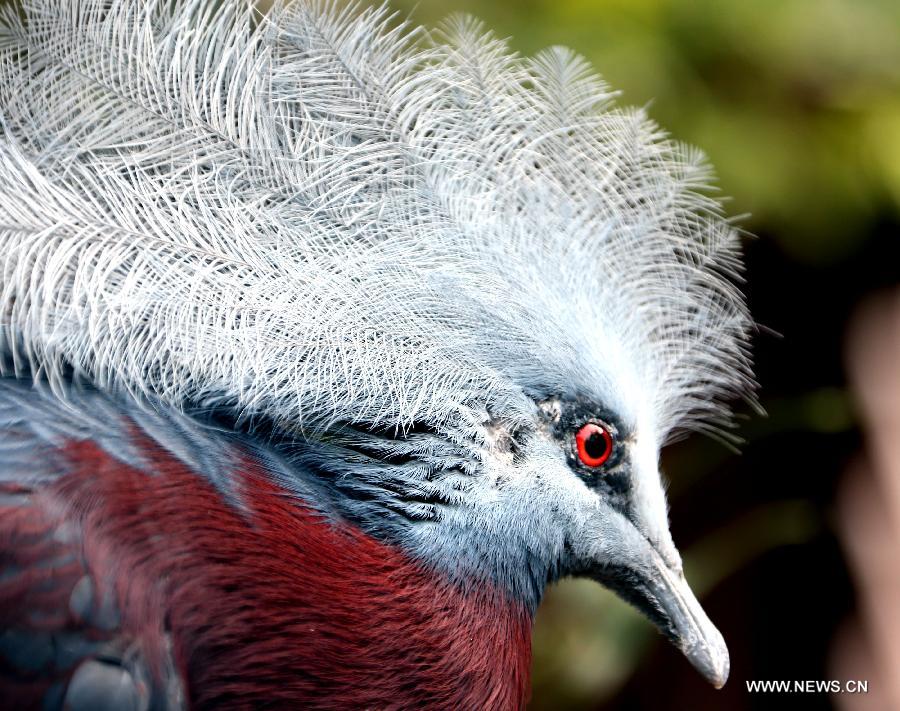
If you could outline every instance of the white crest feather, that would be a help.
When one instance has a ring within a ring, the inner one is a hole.
[[[2,349],[19,369],[29,369],[57,383],[69,368],[100,385],[150,393],[176,406],[224,401],[246,414],[264,413],[277,421],[318,425],[337,419],[403,426],[414,421],[440,422],[486,408],[514,422],[540,393],[614,389],[657,426],[660,440],[683,427],[703,428],[723,422],[722,399],[744,392],[750,381],[746,341],[750,323],[734,280],[739,267],[738,238],[705,190],[709,175],[700,154],[669,141],[641,111],[610,108],[613,95],[580,58],[560,48],[523,60],[469,19],[456,19],[431,36],[398,23],[385,11],[301,0],[260,19],[250,8],[195,0],[24,0],[22,16],[6,9],[0,32],[0,216]]]

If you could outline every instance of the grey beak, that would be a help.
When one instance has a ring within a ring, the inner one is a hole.
[[[729,654],[722,635],[709,619],[691,590],[681,571],[672,571],[657,556],[656,575],[647,590],[666,619],[663,631],[682,652],[695,668],[718,690],[726,683],[730,669]]]
[[[658,626],[661,632],[672,641],[699,672],[718,689],[727,682],[730,664],[728,651],[722,636],[706,615],[689,586],[678,564],[670,565],[650,542],[622,517],[613,516],[606,522],[618,529],[617,547],[604,547],[593,556],[594,564],[586,573],[636,607]]]

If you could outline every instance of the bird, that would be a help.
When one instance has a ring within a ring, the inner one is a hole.
[[[669,526],[660,449],[689,433],[736,441],[733,401],[754,402],[750,315],[743,292],[742,232],[722,206],[706,156],[671,138],[640,108],[626,108],[584,58],[559,46],[525,57],[467,15],[424,29],[383,6],[311,0],[275,4],[265,12],[238,0],[23,0],[0,14],[0,662],[0,697],[5,708],[130,709],[324,708],[523,708],[528,701],[532,623],[547,586],[572,575],[594,579],[642,611],[712,685],[723,686],[730,670],[726,644],[689,587]]]

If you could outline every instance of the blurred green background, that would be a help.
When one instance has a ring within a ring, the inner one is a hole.
[[[833,526],[834,490],[848,459],[860,448],[861,438],[844,379],[842,343],[846,321],[866,294],[900,280],[900,4],[894,0],[391,0],[390,6],[430,27],[454,11],[472,13],[524,55],[554,44],[568,45],[588,58],[627,104],[641,105],[676,138],[702,147],[715,167],[731,214],[746,215],[741,224],[757,237],[747,239],[748,297],[760,328],[755,348],[765,419],[746,413],[741,456],[697,436],[664,453],[675,538],[685,555],[687,574],[732,651],[732,682],[720,693],[708,688],[642,618],[590,581],[565,581],[551,590],[539,613],[535,632],[533,709],[639,708],[644,709],[729,708],[831,708],[836,699],[827,695],[777,697],[747,694],[744,679],[830,679],[829,656],[835,631],[855,607],[854,591]]]
[[[878,217],[896,213],[900,204],[900,3],[895,0],[486,0],[391,0],[389,4],[423,24],[434,25],[453,11],[473,14],[518,51],[528,55],[548,45],[566,44],[585,56],[628,104],[649,105],[651,115],[679,139],[699,146],[710,155],[734,214],[751,214],[745,226],[772,236],[791,257],[814,263],[846,258]]]

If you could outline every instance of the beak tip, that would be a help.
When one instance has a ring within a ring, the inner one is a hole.
[[[728,650],[723,638],[715,629],[713,639],[708,639],[692,648],[684,650],[685,655],[694,667],[717,689],[721,689],[727,681],[730,670],[730,660]]]
[[[726,660],[724,668],[716,675],[710,677],[710,681],[715,689],[722,689],[728,680],[729,672],[729,666]]]
[[[714,688],[718,690],[723,688],[727,681],[728,677],[728,669],[725,669],[722,675],[710,680]]]

